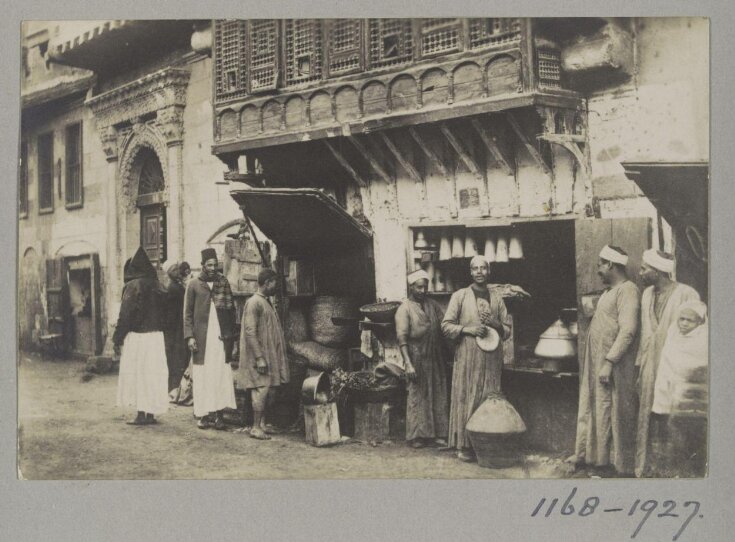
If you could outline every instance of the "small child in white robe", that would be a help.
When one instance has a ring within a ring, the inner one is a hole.
[[[662,351],[655,384],[651,419],[652,437],[652,467],[655,475],[665,477],[693,477],[702,476],[706,468],[706,436],[708,401],[707,382],[708,350],[708,329],[705,303],[690,300],[679,308],[677,318],[669,329]]]
[[[656,380],[652,413],[670,415],[672,411],[679,410],[682,403],[687,400],[687,391],[691,385],[702,383],[708,363],[708,330],[705,304],[699,301],[684,303],[679,309],[677,320],[670,327],[662,352]]]

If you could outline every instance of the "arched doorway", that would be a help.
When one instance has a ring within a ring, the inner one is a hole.
[[[140,215],[140,244],[146,252],[153,265],[158,268],[166,259],[167,250],[166,237],[166,209],[164,201],[165,182],[161,163],[156,153],[148,147],[141,147],[135,160],[138,164],[138,193],[136,202]]]

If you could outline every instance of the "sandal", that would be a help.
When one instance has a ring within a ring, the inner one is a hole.
[[[203,417],[197,422],[197,427],[201,429],[208,429],[212,427],[212,423],[208,418],[204,417]]]

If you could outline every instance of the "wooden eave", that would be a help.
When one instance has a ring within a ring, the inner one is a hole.
[[[536,106],[545,106],[569,109],[577,109],[583,106],[583,97],[574,91],[537,91],[492,97],[456,105],[440,105],[412,111],[402,111],[341,123],[335,123],[315,128],[285,133],[268,134],[259,137],[229,141],[212,145],[212,151],[214,155],[237,153],[255,149],[342,136],[349,136],[377,131],[429,123],[470,116]]]

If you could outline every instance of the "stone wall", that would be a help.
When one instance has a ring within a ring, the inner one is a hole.
[[[621,162],[650,161],[677,162],[709,160],[709,46],[708,21],[704,18],[639,18],[634,23],[634,72],[627,83],[592,94],[588,99],[591,161],[594,194],[597,198],[610,200],[638,197],[642,194],[634,183],[625,177]]]

